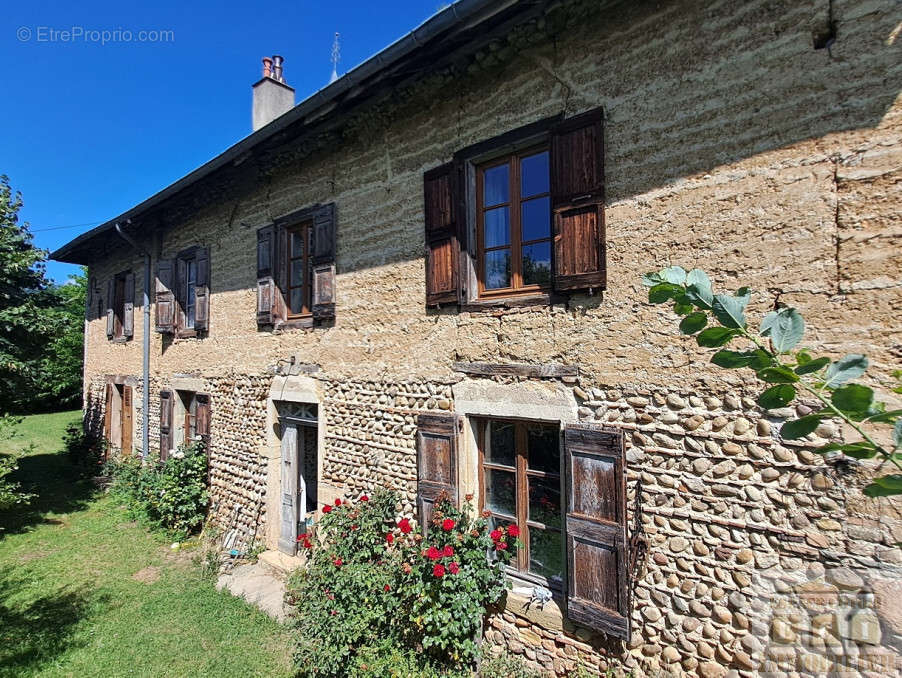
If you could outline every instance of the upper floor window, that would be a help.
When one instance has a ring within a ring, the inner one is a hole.
[[[191,247],[181,252],[173,259],[162,259],[158,261],[155,299],[157,332],[168,334],[173,334],[178,337],[192,337],[209,329],[209,297],[210,262],[209,249],[202,247]]]
[[[135,281],[134,274],[130,271],[117,274],[109,279],[107,288],[106,311],[106,319],[107,323],[106,330],[108,339],[116,341],[126,341],[132,338],[134,333],[134,324],[133,320],[134,312]]]
[[[288,305],[288,318],[298,318],[310,315],[310,285],[311,281],[309,268],[310,256],[310,239],[312,227],[312,222],[308,221],[286,229],[287,246],[285,254],[286,258],[286,294]]]
[[[479,167],[477,174],[477,229],[479,260],[479,294],[484,297],[541,290],[551,287],[551,212],[549,154],[547,149],[534,149],[527,152],[505,157]]]

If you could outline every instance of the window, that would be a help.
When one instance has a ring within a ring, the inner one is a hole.
[[[133,272],[127,271],[115,275],[108,281],[106,305],[107,333],[108,339],[115,341],[127,341],[133,337],[133,316],[135,289]]]
[[[518,524],[524,545],[511,565],[520,573],[543,581],[556,588],[561,588],[564,574],[563,521],[561,498],[560,439],[558,426],[532,422],[497,420],[480,420],[477,427],[481,467],[482,507],[491,513],[490,521],[495,525]]]
[[[211,430],[211,421],[210,398],[208,394],[182,390],[176,391],[165,390],[160,392],[160,458],[164,461],[169,457],[172,451],[176,450],[182,445],[197,442],[208,444]]]
[[[310,236],[312,228],[312,222],[306,222],[287,229],[286,268],[287,272],[286,287],[288,318],[298,318],[310,315],[310,272],[309,268]]]
[[[477,229],[479,260],[478,271],[480,296],[487,296],[536,291],[549,288],[551,283],[551,207],[548,149],[533,149],[479,167],[477,173]]]
[[[209,320],[209,289],[210,263],[209,250],[203,247],[195,246],[182,251],[173,259],[162,259],[157,262],[157,270],[155,304],[157,331],[164,334],[173,334],[180,338],[193,337],[208,330]]]

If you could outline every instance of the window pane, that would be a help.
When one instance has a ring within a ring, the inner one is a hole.
[[[551,527],[561,527],[562,521],[560,486],[560,478],[543,479],[530,476],[528,480],[529,488],[529,520]]]
[[[491,511],[511,515],[516,515],[516,488],[515,473],[511,471],[502,471],[491,469],[485,469],[485,508]]]
[[[192,282],[187,285],[186,293],[186,306],[192,306],[195,304],[196,292],[196,285]]]
[[[527,455],[528,469],[556,474],[560,474],[560,451],[559,432],[557,427],[544,425],[530,424],[527,428]]]
[[[553,584],[562,584],[563,564],[562,534],[556,531],[531,528],[529,532],[530,557],[529,569],[531,573],[546,577]]]
[[[291,257],[294,258],[303,256],[304,252],[304,231],[291,233]]]
[[[522,228],[522,240],[523,242],[551,237],[551,225],[550,196],[527,201],[521,204]]]
[[[549,241],[542,242],[522,247],[522,269],[524,284],[543,284],[550,283],[551,279],[551,245]]]
[[[500,421],[491,421],[486,425],[485,456],[485,462],[515,467],[515,427],[513,423]]]
[[[290,312],[293,314],[299,314],[303,312],[303,288],[297,287],[290,290]]]
[[[510,244],[510,230],[509,207],[503,207],[489,210],[484,213],[484,237],[485,247],[488,248]]]
[[[484,170],[484,206],[486,207],[503,203],[508,202],[509,198],[509,166],[506,164]]]
[[[526,157],[521,160],[521,198],[548,192],[549,190],[549,159],[548,152],[546,151],[534,155]]]
[[[196,284],[196,260],[192,259],[187,261],[187,283],[190,287]]]
[[[291,261],[291,285],[302,285],[304,280],[303,269],[303,259],[296,259]]]
[[[490,251],[485,253],[485,289],[498,289],[510,287],[510,277],[511,273],[510,258],[510,250],[508,249]]]
[[[186,307],[185,316],[185,320],[186,328],[190,329],[194,329],[195,319],[195,307],[192,303],[192,305]]]

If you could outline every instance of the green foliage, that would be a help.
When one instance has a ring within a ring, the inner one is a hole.
[[[480,664],[479,674],[479,678],[539,678],[540,674],[526,665],[522,659],[506,652],[496,656],[489,654],[483,658]]]
[[[489,530],[484,517],[474,517],[469,502],[460,510],[444,499],[437,502],[428,536],[423,536],[415,523],[405,519],[396,520],[397,495],[381,489],[372,498],[362,497],[356,503],[338,502],[324,514],[314,535],[302,535],[299,541],[309,555],[309,566],[294,573],[289,583],[289,599],[298,607],[296,662],[299,675],[336,678],[343,676],[449,676],[466,669],[479,653],[476,641],[487,606],[498,601],[506,590],[503,567],[519,544],[514,534]],[[391,666],[406,667],[399,673],[387,671]]]
[[[812,434],[824,419],[840,418],[861,436],[862,440],[844,444],[831,443],[816,449],[820,454],[842,454],[857,459],[867,459],[879,456],[902,471],[902,410],[887,411],[885,403],[876,401],[873,389],[863,384],[849,383],[863,376],[869,362],[864,355],[851,354],[832,362],[828,356],[814,357],[806,350],[796,348],[804,337],[805,321],[795,308],[785,307],[765,314],[757,333],[749,328],[745,313],[752,294],[748,288],[740,288],[735,295],[714,294],[709,277],[697,268],[687,273],[677,265],[656,272],[643,275],[643,282],[649,289],[649,302],[655,304],[673,302],[674,313],[683,317],[679,324],[681,333],[695,336],[699,347],[722,349],[712,355],[711,362],[726,369],[751,368],[762,382],[773,384],[759,395],[758,404],[765,409],[783,408],[791,403],[802,393],[819,402],[822,409],[783,424],[780,434],[783,439],[796,440]],[[886,496],[902,494],[902,473],[876,477],[863,491],[869,496]],[[879,445],[874,438],[875,426],[888,423],[892,428],[892,446]],[[746,350],[739,351],[723,348],[738,338],[744,341]],[[720,325],[707,326],[712,318]],[[896,371],[894,378],[902,377],[902,371]]]
[[[66,454],[73,467],[84,477],[94,477],[102,471],[108,445],[106,441],[87,434],[81,423],[73,423],[67,426],[63,442]]]
[[[114,459],[107,463],[106,471],[112,478],[111,493],[122,501],[136,515],[176,536],[183,537],[198,529],[203,524],[209,497],[206,484],[207,459],[203,443],[193,443],[181,447],[164,462],[152,459],[143,460],[136,456]]]
[[[20,484],[9,479],[8,476],[18,470],[18,458],[23,455],[32,453],[33,446],[27,446],[21,453],[8,456],[0,454],[0,512],[14,507],[28,504],[35,495],[22,491]],[[0,419],[0,441],[8,441],[16,437],[14,428],[21,422],[21,418],[12,417],[4,414]]]

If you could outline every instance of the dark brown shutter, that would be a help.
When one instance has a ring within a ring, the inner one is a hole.
[[[457,504],[458,442],[462,422],[458,414],[423,414],[418,416],[417,449],[418,481],[417,496],[417,511],[423,533],[427,532],[427,528],[431,519],[435,501],[443,492]]]
[[[160,457],[161,461],[165,461],[169,457],[169,452],[173,446],[173,408],[174,404],[173,399],[173,392],[166,390],[159,392],[160,404],[160,420],[159,424],[160,432]]]
[[[126,273],[124,284],[124,295],[122,325],[123,336],[128,339],[132,338],[134,334],[134,310],[135,288],[135,276],[133,272]]]
[[[272,326],[276,318],[276,288],[275,284],[276,266],[276,228],[271,224],[260,228],[257,232],[257,320],[258,326]]]
[[[426,295],[426,304],[432,306],[447,303],[457,303],[459,298],[459,288],[460,270],[459,261],[460,251],[458,215],[459,217],[457,169],[456,163],[448,163],[424,173],[424,195]]]
[[[320,207],[315,211],[313,220],[312,267],[312,278],[311,283],[312,295],[312,312],[314,319],[320,320],[335,319],[335,269],[336,247],[336,211],[334,202]]]
[[[111,277],[108,281],[106,303],[106,331],[108,339],[113,339],[115,334],[115,313],[114,309],[115,299],[115,278]]]
[[[194,329],[198,332],[207,332],[209,323],[209,308],[210,296],[209,292],[210,270],[210,263],[209,248],[197,248],[196,256],[195,313]]]
[[[113,399],[112,395],[113,387],[109,382],[105,385],[104,402],[105,400],[104,418],[104,439],[108,444],[112,444],[111,436],[112,424],[112,405]]]
[[[208,446],[211,427],[211,418],[210,397],[208,394],[198,393],[195,397],[196,403],[195,426],[196,436],[202,439],[205,445]]]
[[[174,332],[175,309],[175,303],[173,291],[173,280],[174,267],[172,259],[161,259],[157,263],[155,290],[155,318],[156,332],[170,334]]]
[[[619,430],[595,425],[567,425],[564,431],[567,483],[567,510],[566,519],[568,570],[568,616],[570,620],[619,638],[629,638],[630,622],[628,588],[628,559],[626,533],[626,497],[623,435]]]
[[[132,453],[133,439],[133,390],[131,386],[123,385],[122,390],[121,413],[121,452],[122,456],[130,456]]]
[[[551,178],[554,246],[554,286],[556,290],[604,289],[606,284],[606,257],[604,211],[604,178],[603,117],[601,109],[596,109],[564,121],[554,129],[551,140]]]

